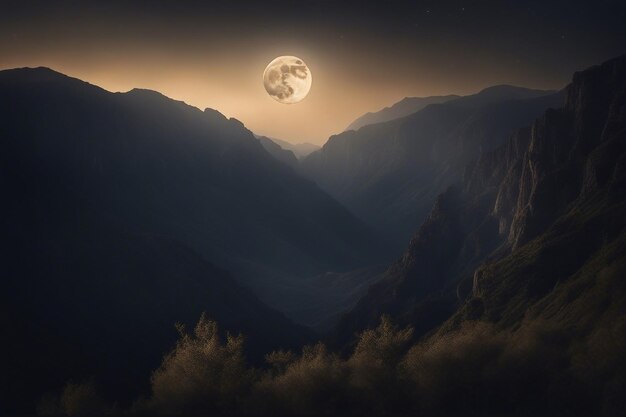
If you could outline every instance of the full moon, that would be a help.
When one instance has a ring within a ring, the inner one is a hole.
[[[312,82],[312,76],[308,67],[301,58],[293,56],[282,56],[276,58],[267,65],[263,75],[263,80],[266,91],[269,95],[280,103],[289,104],[297,103],[305,98],[309,92]]]

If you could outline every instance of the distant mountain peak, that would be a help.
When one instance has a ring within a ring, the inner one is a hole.
[[[42,67],[26,67],[2,70],[0,70],[0,82],[2,81],[10,84],[15,83],[25,84],[32,83],[46,83],[50,82],[63,83],[74,83],[77,85],[88,85],[93,88],[102,89],[87,82],[81,80],[61,73],[50,68],[41,66]]]
[[[524,99],[540,97],[555,93],[555,90],[546,90],[534,89],[506,84],[501,84],[488,87],[481,90],[478,93],[467,96],[450,95],[440,96],[414,97],[406,97],[392,105],[375,112],[368,112],[351,123],[344,131],[357,130],[364,126],[374,124],[386,122],[408,116],[421,110],[427,106],[433,104],[440,104],[452,101],[461,105],[484,105],[494,101]]]
[[[479,94],[491,91],[532,91],[543,92],[546,90],[534,89],[514,85],[512,84],[498,84],[484,88],[479,91]]]
[[[37,67],[25,67],[9,69],[0,71],[1,73],[10,74],[26,74],[30,76],[38,75],[43,76],[43,75],[64,78],[72,78],[68,76],[52,69],[48,67],[41,66]]]
[[[296,143],[289,142],[284,140],[274,138],[261,135],[254,135],[259,139],[264,138],[271,141],[276,144],[283,149],[291,152],[295,155],[297,159],[301,159],[316,151],[320,149],[320,146],[306,142]]]
[[[201,111],[194,106],[188,104],[181,100],[177,100],[169,97],[157,91],[149,89],[143,88],[133,88],[126,93],[120,93],[138,100],[145,101],[151,103],[158,103],[166,105],[171,105],[173,104],[186,107],[192,109],[196,111]]]
[[[212,119],[225,121],[229,120],[222,113],[214,109],[208,107],[204,109],[203,113],[207,116]]]
[[[477,93],[476,96],[491,97],[498,100],[504,99],[524,99],[543,96],[555,93],[558,90],[547,90],[535,89],[506,84],[501,84],[484,88]]]
[[[269,138],[268,137],[255,135],[265,150],[276,159],[280,161],[293,168],[295,168],[298,164],[298,160],[295,155],[291,150],[284,149],[278,144]]]
[[[245,127],[244,123],[237,119],[233,117],[232,117],[228,119],[231,124],[238,126],[242,128],[246,128]]]
[[[149,89],[143,88],[134,88],[130,90],[125,94],[133,95],[149,97],[153,97],[162,98],[169,100],[173,100],[172,99],[168,97],[157,91]]]
[[[459,96],[453,95],[448,95],[444,96],[412,97],[406,97],[392,105],[375,112],[368,112],[351,123],[345,130],[357,130],[366,125],[384,122],[407,116],[420,110],[430,104],[436,104],[459,98]]]

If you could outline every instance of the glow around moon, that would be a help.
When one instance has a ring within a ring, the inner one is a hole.
[[[263,75],[263,80],[265,88],[269,95],[279,102],[287,104],[297,103],[305,98],[310,90],[312,82],[312,75],[307,65],[300,58],[293,56],[282,56],[274,59],[266,68]]]

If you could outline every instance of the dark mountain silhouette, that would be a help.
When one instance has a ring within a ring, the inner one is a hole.
[[[504,84],[488,87],[475,94],[461,97],[455,100],[455,105],[469,106],[471,107],[482,106],[499,102],[511,100],[522,100],[543,97],[554,93],[557,91],[547,90],[532,89]]]
[[[295,155],[291,150],[284,149],[279,145],[271,139],[264,136],[256,136],[259,141],[265,150],[278,160],[293,168],[297,167],[298,163],[298,160]]]
[[[103,223],[101,227],[93,228],[80,224],[51,228],[35,217],[42,211],[28,209],[34,224],[13,223],[3,230],[8,243],[3,253],[2,292],[0,296],[0,312],[3,331],[9,336],[0,347],[2,374],[0,378],[1,411],[10,413],[34,408],[44,394],[58,392],[67,382],[93,379],[108,397],[129,400],[147,391],[149,374],[173,346],[178,336],[174,324],[193,325],[202,312],[221,321],[222,327],[231,332],[246,334],[249,359],[260,362],[264,353],[274,348],[295,348],[313,339],[310,332],[293,324],[283,315],[265,306],[249,291],[237,285],[229,274],[209,263],[196,253],[177,242],[160,236],[126,234]],[[46,214],[54,219],[59,217],[53,208]]]
[[[437,195],[462,177],[464,167],[471,160],[503,143],[511,131],[531,122],[548,108],[562,103],[562,93],[532,90],[508,86],[497,86],[483,91],[473,96],[467,96],[441,104],[433,104],[414,114],[397,120],[366,126],[357,131],[348,131],[331,137],[321,150],[313,153],[300,163],[301,172],[311,178],[360,217],[386,234],[397,246],[402,247],[425,218]]]
[[[503,146],[484,154],[467,168],[464,180],[440,195],[433,209],[401,258],[387,270],[382,280],[373,285],[352,311],[344,317],[334,334],[335,340],[347,341],[352,331],[374,325],[381,314],[389,314],[400,323],[412,323],[416,328],[416,335],[422,335],[444,322],[440,335],[476,321],[493,323],[497,329],[516,329],[525,324],[545,322],[562,333],[564,346],[593,337],[596,331],[608,332],[623,338],[623,317],[626,298],[623,276],[626,270],[626,60],[624,56],[576,74],[567,89],[564,107],[546,112],[529,127],[518,129]],[[601,334],[594,344],[606,336]]]
[[[302,355],[276,351],[269,355],[270,369],[247,369],[237,340],[221,344],[204,318],[195,336],[185,335],[153,379],[148,401],[105,408],[128,416],[168,406],[172,415],[620,415],[624,408],[626,338],[626,55],[577,74],[563,93],[528,98],[520,88],[498,87],[477,95],[427,107],[407,117],[335,136],[303,165],[359,171],[338,179],[345,192],[352,185],[373,202],[393,202],[390,214],[399,215],[401,205],[424,204],[431,193],[444,189],[402,256],[386,270],[375,266],[383,251],[380,239],[314,185],[277,160],[238,122],[209,109],[203,112],[144,89],[116,95],[45,69],[0,71],[0,184],[6,197],[1,205],[3,248],[1,262],[0,322],[7,336],[1,345],[1,413],[30,412],[43,391],[57,392],[69,379],[82,383],[93,375],[106,398],[127,400],[146,391],[148,369],[154,369],[176,338],[172,322],[191,324],[205,311],[228,330],[247,334],[247,357],[259,364],[263,351],[296,347],[312,339],[309,331],[267,307],[220,266],[240,272],[247,285],[273,295],[292,316],[324,330],[348,305],[357,304],[330,333],[329,342],[345,348],[358,332],[362,332],[351,356],[334,355],[322,343],[302,350]],[[56,401],[68,414],[81,415],[84,396]],[[373,168],[373,178],[366,180],[363,167]],[[325,149],[330,155],[353,156],[323,159]]]
[[[13,191],[6,197],[20,205],[28,202],[40,210],[37,215],[45,218],[50,205],[57,205],[60,218],[48,218],[53,224],[104,222],[129,233],[163,235],[176,240],[229,271],[273,306],[290,297],[299,277],[311,276],[328,271],[343,271],[369,264],[380,254],[378,238],[363,224],[310,181],[300,177],[290,168],[272,158],[249,131],[239,122],[210,109],[204,112],[151,91],[139,90],[114,94],[43,68],[4,71],[0,73],[0,111],[3,146],[2,182],[12,185]],[[31,222],[28,218],[19,217],[14,222]]]
[[[543,96],[550,92],[543,90],[536,90],[507,85],[499,85],[486,88],[477,94],[463,97],[456,95],[421,97],[407,97],[392,105],[376,112],[368,112],[351,123],[345,130],[358,130],[363,126],[385,122],[405,117],[415,113],[421,110],[431,104],[440,104],[455,100],[457,104],[484,105],[493,102],[515,99],[525,99]]]
[[[353,121],[345,130],[357,130],[364,126],[372,124],[380,123],[400,118],[407,116],[416,112],[431,104],[438,104],[459,98],[457,95],[449,95],[445,96],[415,97],[406,97],[393,105],[382,109],[376,112],[369,112]]]
[[[250,287],[264,287],[266,299],[291,301],[298,290],[298,279],[332,270],[353,269],[378,257],[377,238],[365,226],[309,180],[302,179],[291,168],[271,157],[242,123],[207,108],[204,112],[145,89],[115,94],[44,68],[0,71],[0,181],[4,196],[0,211],[2,237],[0,314],[7,337],[2,344],[1,411],[34,405],[44,391],[58,389],[69,380],[93,377],[117,398],[129,398],[148,385],[146,377],[176,340],[175,322],[194,323],[204,310],[227,330],[246,333],[250,343],[250,357],[259,360],[270,349],[301,346],[312,334],[261,303],[249,290],[244,289],[221,267],[238,273],[233,276]]]
[[[280,146],[282,148],[289,151],[293,152],[297,159],[301,159],[307,156],[311,153],[315,151],[320,149],[320,146],[306,142],[293,144],[284,140],[273,138],[267,138]]]

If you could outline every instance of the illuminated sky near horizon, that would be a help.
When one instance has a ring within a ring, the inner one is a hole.
[[[377,110],[408,96],[472,93],[490,85],[506,83],[537,88],[562,88],[574,72],[626,52],[626,6],[623,1],[602,0],[596,1],[387,1],[383,2],[314,0],[290,1],[138,1],[131,6],[120,1],[97,2],[77,1],[0,1],[0,69],[43,65],[113,91],[126,91],[136,87],[149,88],[201,108],[210,107],[240,120],[256,133],[296,142],[324,143],[330,135],[342,131],[352,120],[366,112]],[[279,55],[296,55],[307,63],[313,75],[313,85],[308,97],[298,104],[286,105],[273,100],[263,88],[262,75],[267,64]]]

